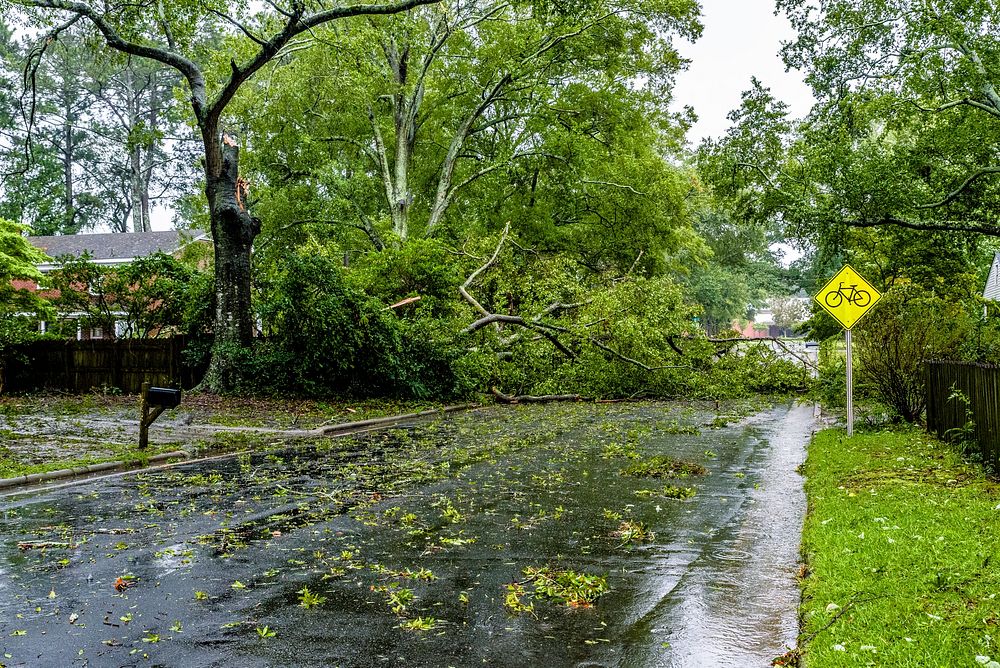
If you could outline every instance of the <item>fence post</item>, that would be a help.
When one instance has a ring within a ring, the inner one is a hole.
[[[926,400],[926,430],[932,433],[935,429],[934,425],[935,411],[935,394],[934,390],[935,384],[935,378],[933,362],[929,360],[925,360],[926,376],[925,394]]]

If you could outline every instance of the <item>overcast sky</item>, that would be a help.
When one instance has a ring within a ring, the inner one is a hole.
[[[778,53],[782,41],[793,39],[794,32],[785,17],[774,16],[774,0],[701,0],[704,30],[701,38],[694,44],[684,42],[678,45],[682,55],[692,61],[688,70],[679,75],[673,103],[675,110],[687,105],[694,107],[699,119],[689,135],[692,145],[697,145],[703,137],[720,137],[730,127],[726,115],[739,106],[741,93],[749,88],[751,77],[755,75],[781,100],[788,103],[792,117],[801,117],[807,113],[813,101],[810,89],[803,83],[801,74],[795,71],[786,72]]]

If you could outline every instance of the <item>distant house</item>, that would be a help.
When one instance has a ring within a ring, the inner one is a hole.
[[[79,257],[88,253],[92,263],[104,266],[119,266],[160,252],[176,256],[191,243],[208,243],[208,234],[198,233],[194,236],[187,232],[172,230],[140,233],[109,233],[27,237],[30,242],[54,260],[66,256]],[[76,338],[80,340],[114,338],[121,335],[121,328],[117,322],[115,332],[107,332],[99,327],[87,328],[77,325]],[[15,280],[14,287],[46,293],[46,287],[30,281]],[[36,265],[43,274],[59,268],[57,261]],[[79,319],[83,314],[77,313],[63,313],[62,318],[69,320]],[[40,322],[39,331],[46,332],[48,323]]]
[[[996,252],[994,257],[990,272],[983,292],[983,296],[984,300],[991,301],[1000,302],[1000,252]],[[986,314],[986,308],[984,305],[984,318]]]
[[[745,323],[737,322],[733,324],[733,328],[745,338],[766,338],[789,337],[795,335],[794,328],[808,317],[810,299],[801,289],[796,295],[789,297],[776,297],[755,312],[753,320]]]

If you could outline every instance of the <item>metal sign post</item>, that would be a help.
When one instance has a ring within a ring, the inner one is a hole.
[[[845,330],[846,351],[847,437],[853,436],[854,409],[853,400],[853,366],[852,329],[871,309],[882,296],[877,290],[849,266],[844,266],[816,296],[816,300]]]
[[[846,346],[846,388],[847,432],[848,437],[853,437],[854,408],[853,405],[853,362],[852,339],[852,333],[850,329],[845,330]]]

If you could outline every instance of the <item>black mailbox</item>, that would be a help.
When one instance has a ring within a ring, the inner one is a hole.
[[[175,389],[155,387],[150,387],[147,393],[147,401],[149,405],[156,406],[161,406],[165,408],[174,408],[180,405],[181,401],[181,390]]]

